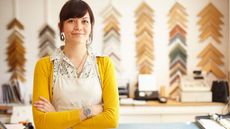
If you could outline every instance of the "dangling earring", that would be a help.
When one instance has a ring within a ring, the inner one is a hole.
[[[91,43],[92,45],[92,39],[93,38],[89,37],[86,42],[86,47],[89,54],[92,55],[94,54],[93,49]]]
[[[86,40],[86,47],[89,48],[90,47],[92,42],[91,43],[91,38],[90,38]]]
[[[92,33],[91,33],[86,41],[86,45],[89,46],[91,45],[92,41]]]
[[[65,40],[65,37],[64,32],[61,32],[60,35],[60,40],[63,41]]]

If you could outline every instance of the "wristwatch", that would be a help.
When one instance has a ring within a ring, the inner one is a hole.
[[[88,118],[92,117],[92,110],[90,106],[85,106],[87,107],[83,107],[83,111],[84,115]]]

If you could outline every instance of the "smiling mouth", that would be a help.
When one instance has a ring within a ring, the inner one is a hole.
[[[82,33],[72,33],[72,36],[77,36],[75,37],[84,36],[84,34]]]
[[[85,35],[82,33],[72,33],[72,35]]]

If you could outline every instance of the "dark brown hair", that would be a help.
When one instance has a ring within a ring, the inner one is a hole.
[[[60,33],[62,32],[63,28],[64,21],[70,18],[79,18],[83,17],[88,11],[90,17],[91,29],[90,37],[91,39],[90,38],[91,42],[93,38],[93,26],[95,21],[93,13],[89,5],[85,2],[81,0],[70,0],[66,2],[63,6],[60,12],[59,16],[60,24],[59,22],[59,27]]]

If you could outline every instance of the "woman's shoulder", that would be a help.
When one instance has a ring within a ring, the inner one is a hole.
[[[105,64],[109,63],[111,59],[110,58],[109,56],[96,56],[96,57],[98,64]]]
[[[43,63],[47,62],[45,63],[50,62],[50,56],[44,56],[46,57],[41,57],[40,60],[39,58],[37,62],[39,63]]]
[[[52,63],[50,59],[50,56],[46,56],[41,58],[37,61],[37,65],[45,66],[49,66],[48,67],[52,65]]]
[[[100,55],[99,57],[98,55],[96,56],[97,60],[105,60],[111,58],[108,56]]]
[[[111,58],[108,56],[96,56],[97,60],[97,62],[98,66],[102,69],[112,68],[113,66],[113,64]]]

